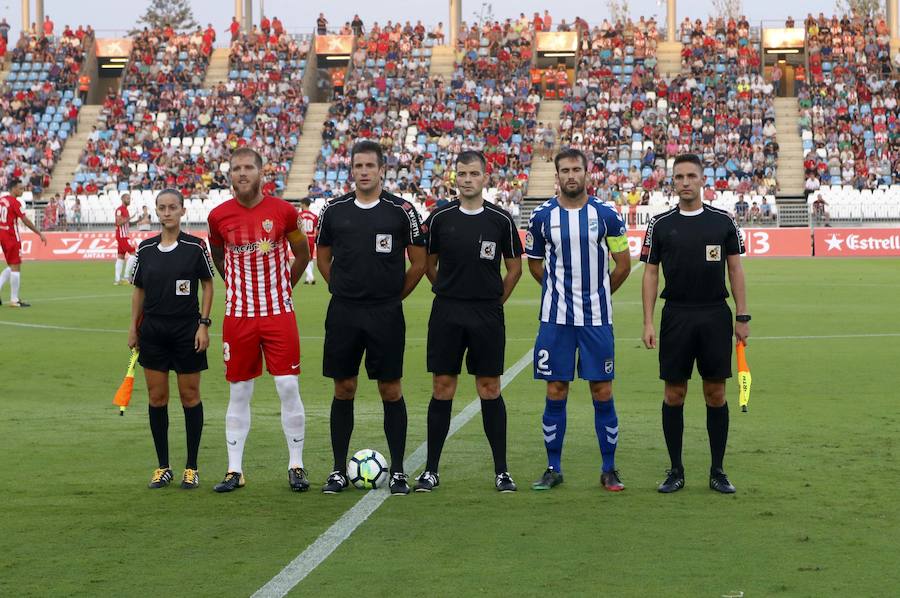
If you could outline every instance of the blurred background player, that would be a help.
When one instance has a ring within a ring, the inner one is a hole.
[[[310,257],[311,258],[304,272],[304,284],[315,284],[314,269],[313,259],[315,255],[316,234],[319,220],[317,215],[310,209],[311,200],[307,197],[300,200],[301,207],[299,211],[298,220],[298,226],[305,234],[309,245]]]
[[[624,488],[614,464],[619,429],[612,392],[614,373],[614,342],[611,295],[621,286],[630,272],[630,256],[625,226],[616,210],[585,191],[587,159],[581,151],[567,148],[556,155],[555,162],[559,194],[534,210],[526,235],[525,248],[531,274],[542,287],[540,322],[534,353],[534,378],[547,381],[546,403],[542,423],[548,466],[541,479],[532,485],[534,490],[546,490],[562,483],[561,456],[566,426],[566,405],[570,381],[574,380],[577,350],[579,377],[588,381],[594,409],[594,421],[602,458],[601,484],[609,491],[620,491]],[[612,275],[608,270],[610,252],[615,265]]]
[[[130,193],[124,193],[121,197],[121,205],[116,208],[115,215],[115,236],[117,244],[117,258],[115,264],[115,274],[114,285],[118,285],[127,284],[127,279],[133,269],[135,249],[130,239],[129,232],[129,224],[132,222],[128,207],[131,202]],[[130,256],[126,265],[126,255]]]
[[[433,377],[433,394],[427,413],[427,458],[425,471],[416,478],[416,492],[429,492],[439,485],[438,467],[443,446],[449,432],[452,405],[465,353],[468,373],[475,376],[476,390],[480,398],[484,430],[492,450],[495,469],[495,487],[502,492],[512,492],[518,488],[508,472],[506,457],[507,414],[501,388],[506,336],[503,306],[522,275],[522,248],[517,226],[508,212],[483,199],[482,192],[488,178],[486,160],[481,152],[463,151],[457,159],[455,176],[460,198],[433,212],[426,223],[428,260],[427,272],[435,297],[428,326],[427,366]],[[507,269],[505,277],[501,275],[501,260]]]
[[[21,220],[24,225],[38,235],[44,245],[48,243],[44,235],[22,211],[19,199],[23,190],[23,185],[19,179],[10,179],[10,194],[0,196],[0,245],[7,266],[0,274],[0,293],[8,280],[10,284],[11,293],[9,306],[14,307],[30,307],[29,303],[22,301],[19,297],[21,278],[21,240],[18,233],[17,220]]]
[[[307,491],[309,484],[303,462],[303,450],[305,434],[305,411],[299,392],[300,344],[292,297],[292,291],[310,259],[305,235],[298,229],[296,209],[283,199],[261,194],[262,157],[252,149],[244,147],[234,150],[229,161],[234,198],[216,207],[209,215],[209,239],[214,264],[225,282],[226,296],[223,326],[223,355],[226,379],[231,384],[225,427],[229,466],[223,481],[213,488],[218,492],[230,492],[244,485],[242,456],[251,421],[250,403],[254,387],[254,379],[261,375],[263,355],[281,401],[281,421],[289,452],[288,480],[292,491]],[[290,251],[295,257],[290,263]]]
[[[169,371],[174,369],[185,418],[187,454],[181,485],[185,490],[199,487],[198,454],[203,424],[203,408],[200,397],[200,372],[207,369],[208,332],[213,295],[212,265],[204,240],[180,231],[180,222],[185,213],[184,198],[178,190],[166,189],[157,194],[156,209],[162,228],[161,234],[141,242],[136,254],[135,269],[130,275],[134,285],[128,346],[140,350],[139,362],[144,370],[149,399],[149,422],[159,465],[151,477],[149,488],[160,488],[168,485],[174,477],[169,465],[168,434]],[[202,308],[198,300],[198,287],[202,288]]]
[[[425,237],[418,213],[410,203],[385,191],[382,186],[385,164],[381,146],[371,141],[360,141],[351,150],[351,169],[355,190],[328,203],[321,213],[318,238],[318,267],[332,294],[326,317],[323,363],[323,375],[334,380],[334,392],[330,420],[334,467],[323,488],[324,493],[338,493],[349,485],[346,473],[347,455],[354,424],[354,399],[356,395],[360,362],[364,354],[368,378],[376,380],[384,411],[384,429],[391,457],[389,486],[392,494],[405,495],[411,490],[403,466],[407,429],[407,412],[402,390],[402,379],[406,326],[401,302],[416,288],[426,269]],[[406,267],[407,252],[411,265]]]
[[[729,425],[729,414],[725,394],[725,380],[731,377],[732,331],[737,341],[747,342],[750,316],[747,311],[745,281],[740,255],[744,252],[744,245],[736,223],[729,213],[702,203],[700,194],[703,177],[703,161],[695,154],[682,154],[673,159],[673,185],[679,196],[678,206],[651,219],[646,232],[640,259],[646,263],[642,284],[644,326],[642,341],[649,350],[656,347],[657,339],[653,324],[653,315],[658,289],[660,263],[665,277],[665,286],[660,297],[666,300],[662,312],[659,337],[659,376],[664,382],[664,401],[662,407],[662,426],[671,464],[666,480],[659,485],[658,492],[671,493],[680,490],[685,482],[682,452],[684,402],[695,361],[703,383],[703,392],[707,408],[707,428],[711,455],[709,488],[728,495],[736,491],[723,469]],[[729,294],[725,284],[726,264],[735,305],[735,323],[732,329],[732,314],[726,302]]]

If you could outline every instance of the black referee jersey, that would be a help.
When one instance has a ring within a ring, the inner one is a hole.
[[[651,219],[647,229],[640,259],[644,262],[652,264],[662,264],[666,285],[660,296],[669,303],[689,305],[709,305],[721,303],[729,296],[725,283],[726,258],[730,255],[742,254],[746,251],[736,223],[728,212],[704,204],[696,212],[684,213],[677,207]]]
[[[439,254],[439,265],[432,291],[439,297],[460,300],[490,300],[499,301],[503,295],[503,282],[500,265],[501,259],[521,257],[523,250],[517,227],[508,212],[486,201],[481,208],[473,212],[463,209],[459,200],[455,200],[433,212],[425,223],[428,233],[427,250],[429,254]]]
[[[200,317],[198,293],[199,280],[213,278],[212,263],[204,241],[197,237],[181,232],[176,243],[165,248],[161,243],[162,237],[158,235],[141,242],[136,255],[136,261],[133,272],[133,283],[137,287],[145,291],[144,314],[148,316],[183,317]]]
[[[359,203],[354,192],[332,200],[324,207],[319,219],[317,245],[332,248],[332,262],[329,289],[334,298],[351,301],[381,301],[400,300],[404,284],[406,269],[406,246],[425,246],[425,236],[421,220],[414,206],[403,199],[383,191],[377,201],[367,205]]]

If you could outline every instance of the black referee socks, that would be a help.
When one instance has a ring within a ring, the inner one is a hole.
[[[682,454],[682,446],[684,422],[684,406],[671,406],[663,402],[662,407],[662,425],[666,444],[670,458],[671,464],[671,468],[683,471]]]
[[[185,426],[187,449],[187,458],[185,468],[188,469],[198,470],[198,454],[204,420],[202,401],[193,407],[183,407],[185,419]]]
[[[425,470],[433,473],[437,473],[443,446],[448,434],[451,420],[452,400],[439,400],[433,397],[428,405],[427,420],[427,457]]]
[[[354,425],[354,400],[339,400],[334,398],[332,403],[330,421],[331,439],[334,458],[334,470],[346,473],[349,445]]]
[[[391,457],[390,473],[403,472],[403,462],[406,444],[407,428],[407,409],[403,396],[399,400],[393,402],[383,401],[384,417],[384,429]]]
[[[727,401],[722,407],[712,407],[707,404],[707,427],[711,456],[711,470],[722,470],[727,441],[729,425],[729,413]]]
[[[508,471],[506,457],[507,414],[504,400],[501,394],[497,399],[492,400],[480,399],[484,431],[491,447],[495,468],[495,475]]]
[[[169,468],[168,439],[168,413],[167,406],[155,407],[149,404],[149,423],[158,459],[159,468]]]

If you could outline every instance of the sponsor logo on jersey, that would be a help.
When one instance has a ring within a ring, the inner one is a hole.
[[[480,258],[484,259],[493,260],[496,254],[496,243],[492,241],[482,241],[480,251]]]
[[[718,245],[706,245],[706,261],[712,262],[716,262],[721,261],[721,247]]]
[[[273,229],[274,224],[272,220],[270,219],[266,219],[262,221],[262,226],[263,230],[267,233],[270,233]]]
[[[259,247],[259,242],[252,242],[239,245],[235,245],[230,248],[232,252],[236,253],[240,253],[255,252]]]
[[[379,253],[390,253],[392,250],[392,234],[376,234],[375,243],[375,251]]]
[[[268,253],[273,250],[273,244],[271,240],[267,238],[263,238],[257,242],[258,250],[260,253],[264,255]]]

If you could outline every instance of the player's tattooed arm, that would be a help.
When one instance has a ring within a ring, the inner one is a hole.
[[[212,260],[215,267],[220,276],[225,280],[224,257],[225,258],[224,247],[210,244],[211,254]]]

